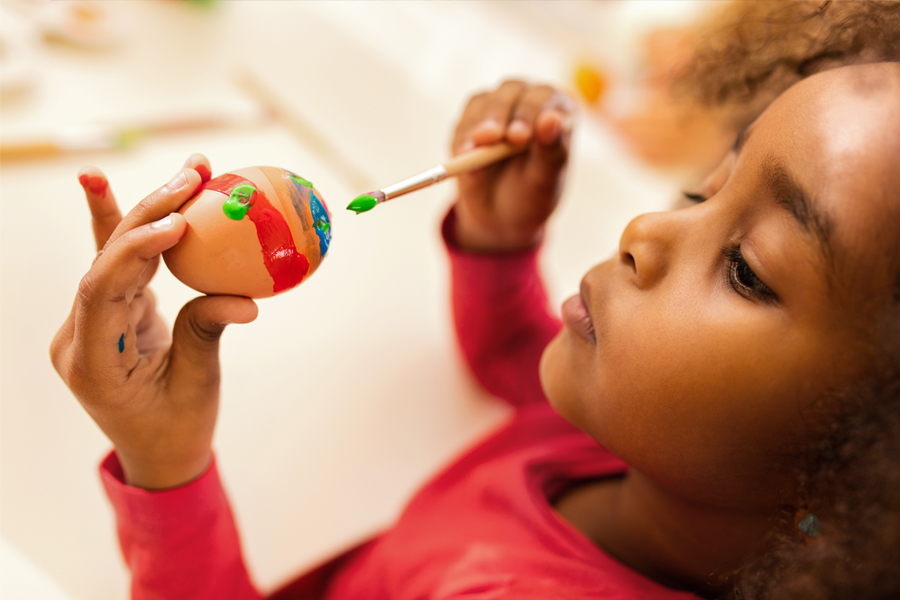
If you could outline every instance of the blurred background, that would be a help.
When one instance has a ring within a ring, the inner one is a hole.
[[[228,329],[222,343],[223,394],[215,444],[219,468],[234,507],[248,564],[258,586],[268,590],[329,555],[389,524],[412,492],[436,469],[509,415],[468,376],[455,347],[448,306],[447,265],[437,227],[453,199],[453,183],[443,183],[357,217],[343,208],[351,198],[429,168],[447,157],[450,135],[467,97],[513,76],[570,89],[582,106],[565,197],[548,233],[542,264],[554,304],[575,292],[583,272],[615,250],[622,228],[637,214],[669,207],[689,173],[678,165],[651,165],[636,155],[608,117],[632,105],[645,73],[648,34],[691,21],[704,9],[704,2],[378,2],[194,1],[64,2],[5,0],[0,3],[0,142],[0,402],[0,595],[5,598],[104,600],[127,597],[128,577],[116,543],[113,515],[101,489],[96,466],[111,446],[53,371],[47,352],[51,339],[68,314],[79,281],[94,257],[89,215],[76,175],[82,165],[95,164],[107,174],[123,212],[170,178],[193,151],[207,154],[215,174],[250,165],[283,166],[314,182],[333,212],[334,242],[322,269],[297,289],[261,302],[257,322]],[[196,295],[161,267],[153,285],[170,324],[182,305]]]

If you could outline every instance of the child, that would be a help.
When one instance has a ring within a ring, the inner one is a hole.
[[[841,497],[808,499],[797,482],[807,453],[832,426],[872,414],[873,390],[884,392],[900,361],[892,334],[900,320],[900,123],[895,114],[900,96],[900,64],[881,63],[830,70],[795,84],[739,135],[732,150],[696,193],[690,209],[640,216],[625,228],[617,255],[586,273],[579,292],[562,305],[563,326],[548,312],[536,265],[536,250],[560,192],[568,151],[568,101],[554,89],[511,82],[471,100],[456,130],[454,150],[505,139],[531,145],[523,156],[459,180],[459,200],[443,225],[452,263],[454,316],[461,347],[475,374],[489,390],[518,408],[513,420],[425,485],[392,528],[276,594],[277,598],[686,598],[765,589],[753,581],[790,580],[790,564],[805,565],[803,548],[829,544],[842,526],[812,508],[833,506]],[[186,225],[175,211],[210,174],[206,160],[195,154],[175,178],[122,219],[100,173],[82,172],[101,252],[81,284],[74,308],[50,349],[57,370],[117,449],[102,463],[103,482],[117,512],[120,542],[132,572],[134,598],[259,598],[243,566],[235,527],[209,451],[218,397],[217,343],[226,322],[249,323],[257,313],[252,300],[205,296],[186,305],[175,324],[170,347],[147,287],[161,251],[176,244]],[[780,544],[771,540],[785,514],[795,527]],[[872,432],[898,420],[896,412],[881,413]],[[790,589],[808,590],[816,582],[800,579]]]

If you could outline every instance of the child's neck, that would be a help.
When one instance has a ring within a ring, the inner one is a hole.
[[[572,489],[555,502],[555,509],[568,521],[609,554],[634,569],[671,588],[689,590],[696,593],[716,595],[730,588],[734,571],[746,557],[755,551],[772,525],[772,512],[757,513],[725,509],[691,503],[662,489],[639,472],[631,470],[622,478],[593,481]]]

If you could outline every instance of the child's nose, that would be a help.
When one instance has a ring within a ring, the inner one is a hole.
[[[666,213],[650,213],[639,216],[632,220],[625,229],[620,239],[619,250],[619,260],[633,270],[633,281],[638,288],[643,289],[651,287],[663,280],[668,271],[672,252],[679,228],[673,217],[676,213],[668,212]]]

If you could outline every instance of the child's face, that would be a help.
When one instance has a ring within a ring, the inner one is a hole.
[[[805,441],[811,424],[823,415],[816,403],[828,388],[847,382],[864,370],[863,351],[871,314],[885,306],[897,253],[897,224],[900,220],[900,116],[900,70],[882,65],[833,70],[803,81],[774,102],[743,135],[742,141],[698,191],[708,200],[682,211],[645,215],[633,220],[622,235],[618,255],[586,273],[579,295],[564,304],[565,328],[546,349],[540,369],[544,387],[555,409],[638,470],[672,492],[699,500],[734,506],[767,506],[787,499],[789,470],[796,465],[789,452]]]

